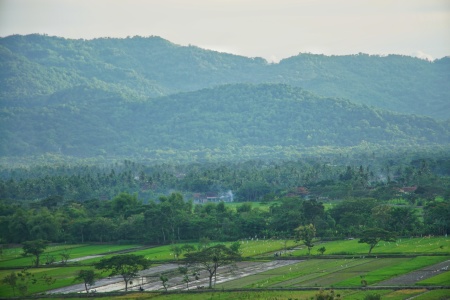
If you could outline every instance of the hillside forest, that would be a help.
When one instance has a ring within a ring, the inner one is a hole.
[[[174,44],[160,37],[101,38],[90,40],[77,40],[33,34],[0,37],[0,243],[18,243],[39,239],[57,243],[84,243],[99,242],[161,244],[205,238],[224,241],[253,238],[293,238],[298,226],[313,226],[316,237],[324,239],[351,238],[370,228],[380,228],[400,236],[447,235],[450,225],[450,57],[432,61],[397,55],[382,56],[365,54],[334,56],[302,53],[273,64],[257,57],[251,58]]]

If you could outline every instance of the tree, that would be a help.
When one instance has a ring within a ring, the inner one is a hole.
[[[308,224],[310,225],[300,226],[295,229],[297,233],[298,238],[304,242],[304,244],[308,249],[308,255],[310,255],[311,248],[314,246],[313,241],[313,240],[315,236],[316,230],[313,224]]]
[[[229,248],[236,253],[240,253],[240,251],[241,243],[237,241],[237,242],[232,243]]]
[[[207,249],[211,242],[211,240],[207,237],[203,237],[199,239],[198,250],[202,250]]]
[[[65,265],[69,259],[70,257],[70,251],[66,248],[65,247],[61,253],[60,252],[61,259],[61,263]]]
[[[188,274],[189,269],[186,267],[182,267],[181,265],[178,269],[179,273],[183,275],[183,280],[181,280],[185,283],[186,283],[187,290],[189,290],[189,282],[191,281]]]
[[[191,253],[189,252],[195,251],[195,246],[194,246],[190,244],[184,244],[182,247],[182,251],[187,253]]]
[[[48,242],[44,240],[40,239],[38,240],[23,242],[23,256],[31,255],[35,257],[34,262],[35,267],[38,267],[40,262],[40,257],[45,250],[48,246]]]
[[[167,293],[168,286],[167,285],[167,283],[169,279],[167,276],[161,274],[160,277],[160,279],[162,283],[164,289]]]
[[[8,285],[12,288],[13,292],[13,296],[15,297],[15,289],[17,286],[18,277],[14,271],[8,275],[4,277],[1,281],[2,284],[4,284]]]
[[[30,284],[36,284],[37,280],[35,279],[34,274],[30,273],[27,269],[23,269],[20,273],[17,274],[17,286],[21,295],[26,295],[28,291],[28,288]]]
[[[110,276],[121,275],[125,283],[125,290],[127,291],[129,281],[138,274],[138,271],[148,268],[152,263],[142,255],[124,254],[126,255],[120,255],[114,256],[110,258],[100,260],[99,262],[94,264],[95,268],[104,271],[110,271]]]
[[[323,245],[322,247],[317,249],[317,253],[318,251],[322,256],[326,250],[326,249]]]
[[[49,286],[55,283],[56,282],[56,278],[54,278],[50,276],[45,273],[41,276],[40,280],[44,282],[45,284]]]
[[[170,250],[173,252],[176,259],[177,260],[178,260],[180,255],[181,255],[183,251],[183,247],[176,244],[172,244],[170,247]]]
[[[209,288],[212,289],[212,279],[217,273],[217,269],[221,266],[234,263],[241,258],[240,254],[228,248],[224,244],[221,244],[206,248],[205,248],[197,252],[186,253],[185,256],[188,263],[193,264],[199,265],[201,269],[206,270],[209,274]]]
[[[361,234],[360,241],[359,239],[358,243],[366,243],[370,246],[368,254],[371,254],[372,249],[381,241],[395,242],[395,238],[393,234],[385,230],[378,228],[372,228],[370,229],[364,230]]]
[[[74,279],[74,281],[78,281],[82,280],[84,284],[86,292],[87,293],[89,293],[89,288],[87,287],[95,284],[95,280],[97,276],[94,271],[95,270],[79,270],[78,272],[77,270],[76,276]]]

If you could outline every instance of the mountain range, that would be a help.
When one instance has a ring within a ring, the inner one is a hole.
[[[303,53],[272,64],[261,58],[250,58],[207,50],[192,46],[180,46],[158,37],[135,37],[124,39],[105,38],[90,40],[74,40],[35,34],[25,36],[15,35],[0,39],[0,123],[0,156],[25,156],[54,153],[79,157],[104,156],[164,156],[177,151],[187,153],[194,158],[204,157],[213,152],[237,154],[242,148],[261,149],[274,155],[281,149],[311,149],[319,147],[354,147],[364,145],[421,147],[433,145],[448,146],[450,141],[449,113],[450,109],[450,57],[429,61],[406,56],[392,55],[383,57],[363,54],[344,56],[328,56]]]

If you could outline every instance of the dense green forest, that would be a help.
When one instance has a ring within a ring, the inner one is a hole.
[[[60,92],[39,101],[9,105],[2,109],[0,130],[2,139],[0,150],[1,156],[26,156],[50,153],[79,157],[117,157],[162,160],[172,157],[181,158],[186,161],[205,160],[214,155],[230,160],[241,152],[256,156],[281,157],[286,152],[296,153],[319,147],[346,148],[350,147],[371,148],[419,147],[424,146],[448,147],[450,139],[449,122],[439,122],[430,118],[398,114],[352,103],[348,101],[330,98],[322,98],[298,88],[279,84],[250,85],[236,84],[134,102],[91,87],[80,87],[65,93]]]
[[[450,93],[450,61],[448,57],[432,62],[404,56],[390,55],[385,57],[364,55],[336,56],[300,54],[277,63],[173,44],[159,37],[116,39],[73,40],[34,34],[26,36],[15,35],[0,39],[0,243],[15,243],[38,239],[54,242],[119,242],[156,244],[200,239],[231,240],[252,237],[292,238],[298,226],[313,226],[319,238],[355,237],[367,228],[379,228],[404,236],[430,234],[447,235],[450,225],[450,121],[448,117]]]
[[[90,40],[74,40],[35,34],[25,36],[15,35],[0,39],[0,151],[2,165],[49,155],[66,160],[73,158],[91,158],[101,161],[130,159],[155,162],[176,161],[181,162],[246,160],[255,158],[270,159],[295,159],[306,153],[353,153],[357,151],[380,151],[429,147],[443,151],[448,150],[450,138],[448,112],[449,86],[449,59],[445,58],[431,62],[410,57],[392,55],[385,57],[364,55],[330,56],[303,54],[271,64],[260,58],[249,58],[173,44],[159,37],[137,37],[122,39],[105,38]]]
[[[440,158],[418,159],[369,158],[368,165],[352,166],[335,165],[322,160],[280,161],[249,161],[245,163],[221,163],[178,165],[144,165],[129,161],[107,166],[46,166],[2,170],[0,185],[0,217],[2,242],[19,242],[39,238],[55,242],[115,242],[120,241],[152,243],[166,243],[176,240],[195,240],[202,237],[218,240],[230,240],[258,236],[274,237],[293,236],[295,227],[312,223],[316,228],[318,237],[334,238],[358,235],[365,228],[380,227],[400,235],[445,234],[450,228],[450,193],[450,160],[444,156]],[[224,201],[242,201],[235,209],[225,204],[220,195],[233,195]],[[208,196],[214,198],[213,202],[198,201]]]

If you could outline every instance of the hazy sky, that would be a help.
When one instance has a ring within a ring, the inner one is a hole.
[[[205,48],[253,57],[258,56],[275,61],[304,52],[331,54],[350,54],[362,52],[372,54],[400,54],[433,58],[450,56],[450,0],[230,0],[0,0],[0,35],[39,33],[70,38],[122,37],[138,35],[143,36],[157,35],[177,44],[186,45],[190,44]]]

